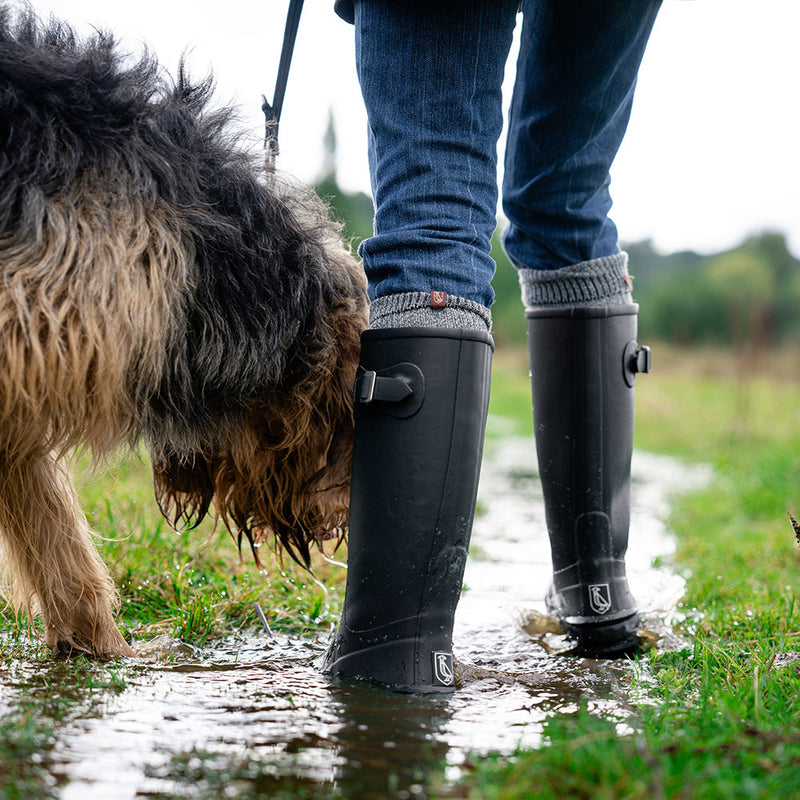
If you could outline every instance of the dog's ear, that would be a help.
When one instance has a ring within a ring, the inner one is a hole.
[[[214,494],[214,488],[210,464],[202,457],[193,457],[191,462],[183,462],[177,456],[154,458],[153,465],[154,494],[161,512],[175,529],[193,529],[207,516]]]

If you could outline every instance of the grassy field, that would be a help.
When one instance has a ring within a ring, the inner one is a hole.
[[[643,656],[657,687],[648,689],[655,702],[632,710],[632,732],[622,736],[615,723],[581,711],[572,716],[556,715],[546,724],[545,746],[535,752],[477,760],[468,777],[454,789],[442,789],[443,795],[484,800],[536,798],[754,798],[794,795],[800,782],[800,593],[800,554],[788,513],[800,518],[800,351],[786,350],[778,354],[687,353],[656,347],[654,372],[637,381],[636,445],[640,448],[712,464],[716,475],[710,487],[676,500],[670,522],[679,542],[674,566],[689,577],[683,631],[693,645],[684,652]],[[523,394],[527,382],[511,361],[498,364],[505,396],[497,398],[497,407],[508,411],[510,394]],[[526,411],[517,424],[527,426]]]
[[[788,350],[765,359],[718,352],[688,353],[656,347],[654,373],[638,379],[636,447],[712,464],[717,477],[709,487],[676,501],[670,523],[679,543],[674,566],[689,577],[684,632],[693,646],[681,653],[643,656],[654,702],[631,710],[630,730],[620,731],[615,722],[582,712],[554,716],[546,725],[546,748],[478,760],[458,786],[441,786],[441,796],[488,799],[495,798],[743,798],[790,795],[800,781],[800,675],[800,603],[797,590],[800,555],[787,511],[800,519],[800,353]],[[137,640],[164,633],[198,644],[259,623],[252,605],[257,602],[270,613],[269,624],[276,630],[323,631],[338,617],[344,573],[320,559],[314,566],[327,593],[307,574],[287,563],[282,570],[268,557],[269,575],[255,571],[245,549],[242,561],[225,533],[210,529],[181,534],[170,531],[154,509],[147,466],[137,459],[125,461],[99,479],[82,479],[82,498],[121,594],[120,624]],[[78,661],[62,667],[48,659],[26,619],[7,610],[1,618],[0,672],[26,688],[11,710],[0,708],[0,798],[47,796],[47,777],[39,765],[61,716],[69,714],[71,705],[124,689],[124,668]],[[517,353],[499,353],[496,362],[491,411],[494,431],[530,432],[530,400],[524,358]],[[50,691],[61,670],[68,670],[72,692]],[[31,654],[47,662],[46,669],[30,671]],[[16,675],[23,655],[28,667],[24,676]]]

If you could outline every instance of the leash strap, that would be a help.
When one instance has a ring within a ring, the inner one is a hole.
[[[265,115],[265,147],[267,151],[267,159],[269,163],[273,163],[279,152],[278,141],[278,129],[291,61],[303,5],[303,0],[290,0],[282,48],[272,105],[267,100],[265,95],[263,99],[262,109]]]

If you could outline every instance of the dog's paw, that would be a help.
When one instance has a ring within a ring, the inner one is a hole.
[[[85,641],[81,638],[72,636],[58,638],[52,648],[55,658],[76,658],[82,656],[103,661],[124,657],[134,657],[136,654],[132,647],[126,642],[119,631],[115,628],[112,633],[94,637],[91,641]]]

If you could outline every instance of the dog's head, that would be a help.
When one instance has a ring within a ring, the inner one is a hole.
[[[172,524],[194,525],[212,508],[241,545],[243,535],[248,539],[257,562],[261,545],[273,545],[307,568],[310,564],[310,547],[329,539],[341,539],[347,526],[353,430],[353,388],[360,349],[360,335],[367,323],[366,281],[360,264],[342,243],[337,228],[328,221],[322,207],[305,199],[301,210],[290,213],[297,245],[304,250],[304,272],[314,276],[310,282],[288,272],[288,286],[272,287],[286,297],[287,308],[282,311],[283,340],[271,349],[264,348],[254,356],[225,344],[229,357],[227,368],[230,373],[259,370],[265,375],[263,391],[229,392],[225,398],[226,407],[204,425],[205,443],[190,452],[161,445],[153,454],[156,497]],[[261,322],[266,326],[278,324],[265,316]]]
[[[192,142],[183,150],[194,154],[190,164],[183,163],[179,184],[171,179],[168,190],[179,202],[194,267],[187,281],[185,332],[173,347],[174,354],[146,425],[153,446],[156,494],[171,521],[193,523],[212,506],[229,530],[248,537],[257,560],[259,547],[270,540],[304,566],[310,566],[310,544],[341,535],[347,523],[353,425],[352,390],[360,351],[360,334],[367,324],[366,281],[360,264],[343,243],[340,230],[317,199],[297,187],[282,184],[274,174],[264,174],[231,146],[215,115],[205,119],[203,94],[180,82],[173,100],[193,122]]]

